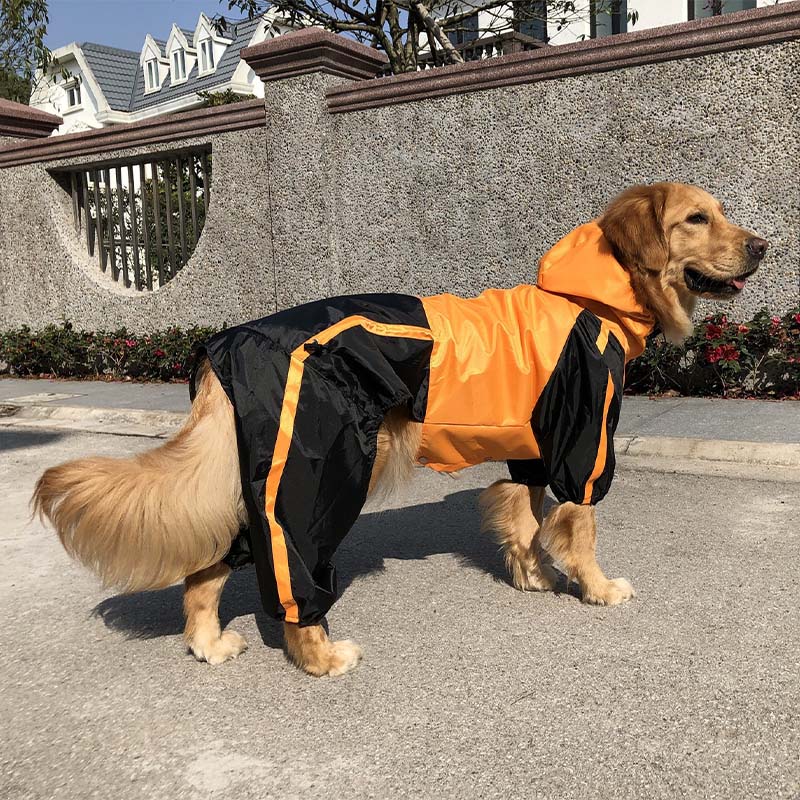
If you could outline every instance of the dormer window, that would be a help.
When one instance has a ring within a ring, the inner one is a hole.
[[[186,80],[185,54],[183,49],[175,49],[172,54],[172,82],[174,83],[184,81]]]
[[[75,109],[81,105],[81,92],[79,84],[75,83],[66,90],[67,100],[67,107],[70,109]]]
[[[158,60],[154,58],[152,59],[148,59],[145,63],[145,70],[147,91],[152,91],[157,90],[160,86]]]
[[[203,73],[213,71],[215,67],[213,42],[209,37],[200,41],[201,70]]]

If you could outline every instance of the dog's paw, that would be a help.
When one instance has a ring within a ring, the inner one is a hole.
[[[308,674],[317,677],[329,676],[334,677],[343,675],[355,668],[358,664],[362,657],[362,650],[355,642],[348,640],[333,642],[327,640],[313,648],[307,648],[298,656],[292,659],[297,666]]]
[[[244,637],[234,631],[226,630],[217,638],[204,641],[192,641],[188,643],[188,648],[198,661],[204,661],[212,665],[218,665],[235,658],[248,648],[248,644]]]
[[[526,568],[520,565],[511,571],[512,577],[512,582],[515,588],[522,591],[534,592],[554,591],[557,585],[558,580],[558,576],[555,570],[548,565],[536,565],[531,568]]]
[[[355,668],[363,657],[362,649],[354,642],[350,640],[342,640],[344,641],[333,642],[329,669],[327,673],[330,676],[340,676],[350,671]]]
[[[619,579],[609,580],[602,584],[585,589],[583,593],[583,602],[590,604],[607,606],[620,604],[629,600],[635,597],[635,591],[629,582],[624,578],[617,578]]]

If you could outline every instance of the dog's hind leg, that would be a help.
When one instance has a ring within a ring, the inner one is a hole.
[[[540,535],[540,542],[550,556],[566,570],[568,578],[576,580],[581,588],[583,602],[600,605],[615,605],[631,599],[635,594],[629,582],[623,578],[611,580],[606,577],[597,562],[595,554],[596,536],[596,519],[594,507],[566,502],[550,511],[544,521]]]
[[[226,564],[221,562],[185,577],[184,610],[186,621],[184,637],[188,650],[192,652],[196,659],[216,665],[236,657],[247,648],[247,642],[241,635],[233,631],[221,631],[218,613],[219,600],[226,581],[230,573],[230,569]]]
[[[362,657],[361,648],[355,643],[348,640],[333,642],[329,639],[322,625],[301,626],[293,623],[284,623],[284,630],[287,655],[293,663],[308,674],[316,676],[337,676],[342,675],[356,667]]]
[[[538,537],[542,522],[545,487],[530,487],[507,480],[499,480],[481,494],[480,503],[482,514],[482,530],[491,532],[502,547],[507,568],[514,586],[522,591],[545,591],[554,589],[557,581],[557,575],[550,565],[539,544]]]

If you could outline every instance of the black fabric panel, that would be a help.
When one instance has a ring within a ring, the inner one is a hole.
[[[378,429],[388,408],[400,405],[425,409],[431,341],[371,334],[357,325],[322,345],[313,342],[313,337],[346,317],[358,315],[383,323],[428,327],[421,301],[402,295],[360,295],[312,303],[221,332],[206,343],[200,355],[206,355],[235,409],[243,492],[249,519],[249,535],[240,534],[225,561],[236,567],[246,563],[248,543],[254,560],[264,609],[279,620],[285,617],[276,588],[269,527],[265,512],[265,485],[273,457],[291,352],[309,339],[291,445],[276,501],[276,517],[284,531],[293,593],[303,625],[318,623],[336,599],[336,577],[329,559],[356,519],[364,503],[374,461]]]
[[[611,375],[614,388],[614,394],[610,403],[606,419],[606,429],[607,449],[604,470],[594,483],[590,503],[595,504],[601,501],[609,490],[613,479],[616,463],[614,445],[614,437],[620,414],[624,381],[625,356],[623,347],[612,332],[603,355],[603,359]]]
[[[516,483],[532,487],[544,487],[548,485],[550,481],[543,459],[529,459],[527,460],[508,460],[507,463],[511,480]]]
[[[596,345],[601,326],[600,319],[585,309],[579,315],[566,341],[556,366],[535,406],[531,424],[550,479],[550,486],[557,499],[562,502],[583,503],[585,488],[595,464],[602,429],[604,404],[608,380],[608,368]]]

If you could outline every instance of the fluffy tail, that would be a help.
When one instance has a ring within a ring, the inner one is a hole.
[[[155,450],[126,459],[94,458],[75,460],[47,470],[37,482],[32,501],[34,512],[50,521],[68,553],[100,576],[104,583],[129,592],[162,588],[222,560],[244,517],[233,410],[232,405],[206,362],[198,374],[198,392],[186,424],[174,438]]]

